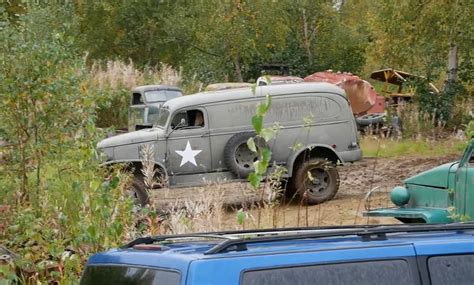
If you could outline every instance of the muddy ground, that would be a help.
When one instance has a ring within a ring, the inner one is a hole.
[[[391,159],[383,158],[367,158],[355,163],[342,166],[340,170],[341,185],[339,191],[333,200],[314,206],[305,206],[296,201],[284,203],[277,207],[258,210],[251,202],[259,199],[246,183],[226,183],[210,184],[206,187],[173,189],[155,193],[154,202],[158,208],[163,208],[169,205],[175,205],[187,200],[188,206],[193,207],[193,202],[206,201],[198,206],[203,207],[215,205],[223,202],[227,205],[226,210],[222,212],[218,218],[220,225],[211,227],[215,229],[221,229],[265,227],[285,227],[331,225],[373,224],[398,223],[392,218],[371,218],[363,217],[362,213],[365,209],[364,197],[371,188],[379,187],[370,202],[370,208],[391,206],[389,195],[390,190],[395,186],[403,184],[403,180],[413,175],[441,164],[456,160],[458,156],[452,155],[442,157],[431,158],[427,157],[408,157]],[[247,218],[244,225],[237,225],[236,218],[236,210],[244,208]]]

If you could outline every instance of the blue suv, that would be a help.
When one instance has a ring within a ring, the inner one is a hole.
[[[279,229],[219,232],[139,238],[120,248],[97,254],[90,258],[81,279],[81,284],[155,284],[159,285],[212,284],[267,285],[320,284],[474,284],[474,223],[456,223],[452,224],[420,225],[394,225]]]

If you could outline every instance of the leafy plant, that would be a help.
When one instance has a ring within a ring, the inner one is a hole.
[[[7,267],[2,266],[0,276],[28,284],[47,282],[75,283],[85,262],[90,254],[120,244],[128,238],[135,223],[130,200],[124,195],[129,179],[127,175],[116,170],[109,173],[102,171],[94,157],[95,142],[103,135],[95,128],[96,104],[99,94],[92,84],[83,58],[78,51],[70,34],[70,27],[60,19],[67,18],[69,12],[62,5],[45,7],[30,5],[28,14],[22,17],[14,25],[8,22],[0,30],[0,82],[0,100],[4,106],[0,109],[2,137],[8,142],[9,148],[0,150],[7,159],[2,163],[0,176],[2,196],[2,204],[9,205],[8,219],[1,219],[0,243],[17,253],[17,258]]]
[[[465,131],[469,139],[470,138],[474,138],[474,120],[470,120],[466,127],[466,131]]]
[[[256,133],[256,138],[248,138],[247,144],[250,150],[258,154],[258,160],[254,162],[253,166],[255,170],[249,175],[248,179],[250,183],[254,188],[254,189],[258,189],[260,183],[267,171],[271,158],[271,150],[262,143],[257,144],[255,140],[262,139],[265,143],[270,141],[273,136],[273,130],[270,128],[264,128],[264,118],[269,109],[271,105],[271,97],[267,95],[266,97],[266,101],[258,104],[257,107],[256,114],[252,118],[252,125]]]

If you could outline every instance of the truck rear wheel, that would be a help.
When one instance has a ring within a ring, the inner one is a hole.
[[[322,158],[312,158],[307,161],[302,162],[298,167],[292,179],[295,188],[298,194],[305,200],[307,204],[312,205],[318,204],[332,199],[336,194],[338,190],[340,182],[338,172],[334,163]]]

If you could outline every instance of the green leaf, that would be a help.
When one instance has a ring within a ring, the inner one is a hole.
[[[262,151],[262,160],[268,163],[270,161],[272,153],[270,149],[266,148],[265,147]]]
[[[90,189],[94,190],[98,189],[101,184],[99,181],[91,181],[89,184]]]
[[[267,108],[266,104],[264,103],[260,103],[257,105],[257,109],[256,114],[258,116],[264,116],[266,114]]]
[[[257,105],[257,110],[256,114],[259,116],[265,116],[265,115],[268,111],[271,106],[271,96],[267,95],[266,97],[266,101],[261,103]]]
[[[258,175],[262,175],[265,171],[264,165],[263,165],[261,161],[258,160],[253,163],[254,169],[255,174]]]
[[[274,135],[274,131],[272,129],[268,128],[264,128],[263,130],[262,128],[260,135],[266,142],[270,141],[273,137]]]
[[[237,213],[237,222],[240,226],[241,225],[244,223],[246,216],[245,212],[241,209],[239,209],[239,211]]]
[[[256,115],[252,117],[252,125],[255,130],[257,134],[260,134],[263,127],[263,117],[258,115]]]
[[[251,85],[252,94],[255,95],[256,95],[256,87],[257,87],[256,83],[255,83]]]
[[[251,151],[256,153],[257,151],[254,139],[253,137],[249,138],[247,141],[247,145]]]
[[[256,189],[258,188],[262,179],[262,177],[254,173],[252,173],[248,176],[248,180],[253,188]]]
[[[120,178],[117,176],[115,176],[110,182],[110,186],[112,189],[116,189],[120,181]]]

